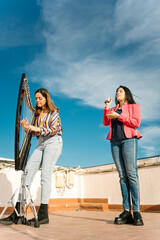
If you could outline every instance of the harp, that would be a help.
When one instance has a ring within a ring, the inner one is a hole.
[[[19,90],[18,98],[17,103],[16,119],[15,130],[15,170],[24,170],[27,162],[31,145],[32,132],[30,131],[24,132],[24,131],[20,124],[22,114],[24,114],[24,109],[23,105],[25,104],[31,115],[30,124],[34,125],[35,119],[35,109],[32,104],[31,101],[28,84],[28,81],[26,77],[25,73],[23,73],[21,79]],[[22,131],[24,136],[22,138]],[[25,118],[25,116],[22,117]]]
[[[21,183],[20,187],[16,189],[11,198],[6,205],[0,215],[0,219],[5,212],[7,208],[9,203],[11,203],[14,208],[14,212],[16,216],[13,222],[17,224],[24,224],[29,225],[29,222],[26,217],[28,208],[30,205],[35,218],[34,227],[38,228],[40,226],[39,224],[37,212],[29,190],[25,183],[26,176],[28,171],[24,170],[27,162],[30,149],[31,145],[32,132],[29,131],[25,132],[24,140],[21,136],[21,132],[23,132],[23,129],[20,124],[21,118],[24,112],[23,106],[24,108],[24,103],[25,103],[27,108],[31,113],[31,117],[30,124],[34,124],[35,120],[35,109],[32,104],[31,101],[28,84],[28,81],[25,74],[23,72],[21,79],[19,90],[17,105],[16,117],[15,132],[15,170],[23,170],[23,173],[21,179]],[[20,192],[19,197],[15,207],[13,200],[16,195],[17,192]],[[17,204],[19,204],[19,207],[17,207]]]

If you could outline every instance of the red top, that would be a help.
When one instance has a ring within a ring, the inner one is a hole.
[[[142,137],[140,133],[139,133],[137,129],[140,125],[141,119],[140,105],[138,104],[130,104],[126,101],[122,106],[122,112],[119,117],[118,120],[122,122],[123,122],[124,130],[124,131],[126,138],[132,138],[136,136],[137,136],[138,139]],[[108,109],[104,108],[103,120],[103,124],[106,126],[110,125],[110,130],[108,135],[107,138],[109,140],[111,139],[112,133],[111,119],[105,115],[108,114],[112,111],[116,111],[117,108],[119,108],[119,103],[117,106],[107,110]]]

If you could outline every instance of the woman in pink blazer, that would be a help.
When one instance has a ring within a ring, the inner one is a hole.
[[[140,125],[141,119],[140,105],[136,104],[134,100],[131,92],[128,88],[124,86],[120,86],[116,91],[116,96],[115,101],[117,106],[111,109],[110,108],[113,99],[109,97],[105,100],[106,105],[104,109],[103,122],[104,126],[110,126],[110,130],[107,138],[111,143],[111,148],[113,159],[117,168],[119,174],[121,190],[124,211],[117,217],[115,219],[114,224],[123,224],[132,223],[135,225],[144,225],[140,211],[140,200],[139,181],[137,167],[137,160],[138,140],[142,137],[137,129]],[[133,207],[133,215],[132,217],[131,210],[131,200]]]

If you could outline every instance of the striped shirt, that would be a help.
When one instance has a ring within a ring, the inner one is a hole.
[[[37,117],[35,123],[35,127],[39,127],[41,128],[41,132],[36,132],[35,135],[38,139],[41,136],[52,136],[56,134],[57,134],[61,136],[62,134],[61,120],[60,119],[59,114],[56,109],[54,112],[49,111],[42,120],[40,114]]]

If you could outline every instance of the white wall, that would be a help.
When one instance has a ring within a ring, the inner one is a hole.
[[[114,172],[108,172],[104,174],[98,173],[100,174],[92,174],[84,175],[84,197],[87,198],[108,198],[108,202],[111,204],[121,204],[122,202],[120,188],[119,179],[117,171],[112,171]],[[139,175],[140,187],[140,194],[141,204],[146,205],[153,205],[160,204],[160,166],[153,166],[151,167],[138,168]]]
[[[108,198],[109,204],[121,204],[121,197],[118,174],[113,163],[109,165],[99,166],[91,168],[87,168],[83,169],[84,173],[79,174],[78,172],[75,176],[75,186],[71,189],[66,188],[63,196],[59,195],[55,186],[55,173],[53,173],[51,198]],[[141,204],[146,205],[160,205],[160,156],[155,158],[146,159],[138,161],[139,168],[138,168],[140,183],[141,200]],[[0,207],[5,206],[5,205],[11,197],[15,190],[20,186],[21,182],[21,171],[15,171],[12,167],[6,168],[0,170]],[[39,205],[40,201],[40,193],[41,195],[40,186],[40,172],[39,170],[32,184],[31,192],[35,205]],[[15,199],[16,202],[17,195]]]

